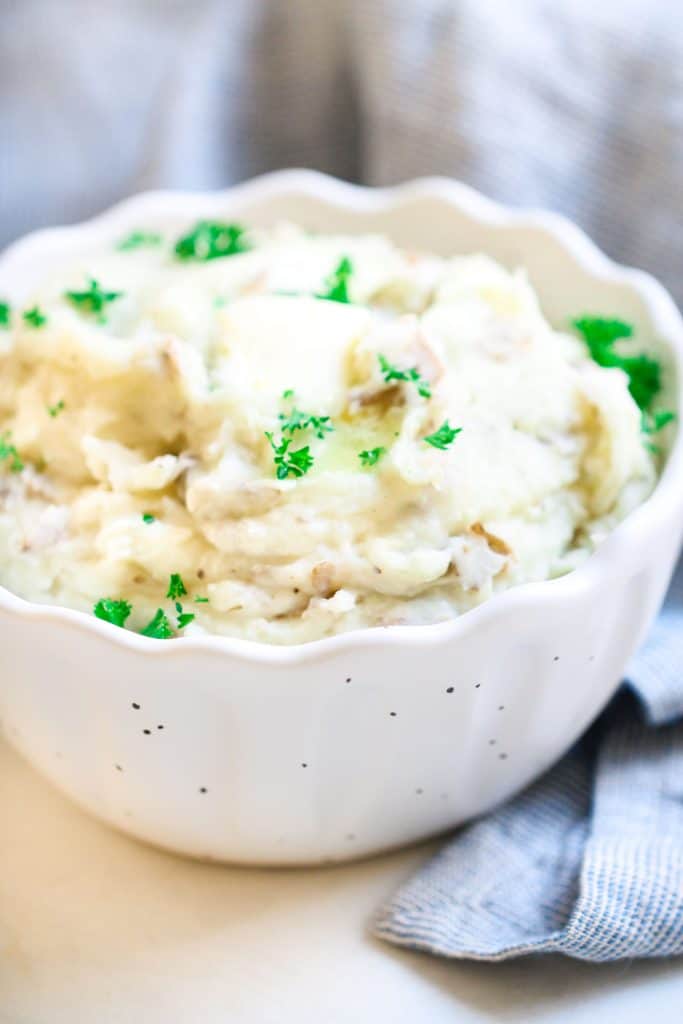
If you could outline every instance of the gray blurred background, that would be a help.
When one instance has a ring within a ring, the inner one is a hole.
[[[653,270],[683,299],[680,199],[683,184],[683,10],[676,0],[285,0],[0,0],[0,244],[38,226],[80,219],[135,191],[152,187],[214,188],[281,166],[309,166],[368,183],[390,183],[426,173],[453,175],[508,203],[554,208],[577,220],[612,256]]]

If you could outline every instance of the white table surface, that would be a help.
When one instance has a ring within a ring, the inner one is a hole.
[[[430,851],[430,846],[349,866],[314,870],[257,870],[209,866],[177,858],[136,843],[83,815],[44,782],[0,741],[0,1024],[279,1024],[422,1024],[467,1024],[480,1021],[630,1024],[651,1020],[664,1024],[683,1020],[683,965],[680,961],[591,966],[548,957],[498,965],[451,963],[393,948],[372,939],[366,930],[371,912]]]

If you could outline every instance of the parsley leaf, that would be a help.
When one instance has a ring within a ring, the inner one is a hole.
[[[142,519],[145,524],[150,524],[155,522],[155,516],[149,513],[142,513]]]
[[[594,317],[583,317],[574,320],[573,325],[583,337],[587,345],[591,356],[598,365],[609,368],[618,368],[625,372],[629,381],[629,391],[641,411],[647,410],[655,397],[661,390],[661,368],[658,362],[646,354],[632,355],[622,355],[614,349],[615,342],[622,338],[627,338],[633,335],[632,325],[619,320]]]
[[[646,411],[642,411],[641,416],[641,430],[643,434],[650,436],[657,433],[676,418],[675,414],[670,411],[658,411],[654,413],[650,413]],[[651,441],[646,441],[645,446],[653,455],[658,456],[662,454],[662,448]]]
[[[0,463],[9,459],[9,467],[11,472],[21,472],[24,468],[24,464],[17,451],[14,445],[10,443],[10,434],[7,432],[0,436]]]
[[[207,597],[199,596],[195,596],[194,598],[194,602],[197,603],[209,603],[209,598]]]
[[[238,224],[206,221],[199,221],[189,232],[178,240],[174,249],[176,257],[180,259],[206,261],[238,254],[247,251],[250,247],[245,238],[245,229]]]
[[[620,365],[629,378],[629,390],[635,402],[641,410],[648,409],[656,396],[661,390],[661,369],[660,364],[644,353],[635,357],[629,357],[622,359]]]
[[[60,400],[54,405],[46,407],[51,418],[56,418],[59,414],[65,408],[65,404],[64,400]]]
[[[307,428],[312,430],[318,439],[323,439],[325,434],[333,431],[334,427],[329,416],[322,416],[308,415]]]
[[[118,243],[116,249],[120,251],[129,251],[145,247],[152,247],[160,245],[162,241],[161,235],[157,233],[153,233],[137,230],[132,232]]]
[[[274,440],[272,432],[265,432],[274,454],[274,463],[276,467],[276,477],[284,481],[290,474],[295,477],[302,477],[312,467],[314,460],[310,453],[310,447],[306,446],[293,451],[289,451],[292,439],[282,439],[278,445]]]
[[[319,439],[323,439],[326,433],[332,432],[334,428],[330,416],[318,416],[303,412],[293,406],[288,414],[279,414],[282,432],[292,434],[299,430],[311,429]],[[294,392],[291,388],[284,392],[282,397],[287,400],[293,400]]]
[[[435,448],[442,450],[446,450],[463,428],[452,428],[446,419],[438,430],[431,434],[424,437],[423,441]]]
[[[113,291],[108,292],[103,290],[95,279],[90,279],[89,289],[82,291],[68,291],[64,293],[66,298],[80,311],[87,314],[102,314],[108,304],[120,298],[124,293]]]
[[[359,458],[363,467],[370,467],[375,465],[386,452],[386,447],[377,447],[373,449],[361,451],[358,455]]]
[[[96,617],[114,625],[123,628],[132,611],[131,604],[124,600],[114,600],[106,598],[98,601],[93,610]]]
[[[34,328],[41,328],[47,321],[47,316],[41,312],[38,306],[35,306],[30,309],[23,312],[23,320],[29,325]]]
[[[307,428],[309,419],[307,414],[293,407],[288,414],[279,414],[279,418],[282,431],[292,434],[298,430],[303,430]]]
[[[573,325],[584,337],[593,358],[597,360],[597,356],[601,349],[611,347],[617,339],[630,337],[634,334],[632,325],[617,319],[608,319],[596,317],[582,317],[574,320]]]
[[[180,574],[175,573],[170,576],[168,591],[166,595],[169,599],[175,600],[187,594],[187,590]]]
[[[179,602],[175,602],[175,607],[177,614],[177,628],[182,629],[193,621],[194,621],[195,617],[194,613],[185,613],[182,606]]]
[[[141,635],[158,639],[168,639],[174,637],[174,632],[166,615],[162,609],[158,609],[151,621],[141,631]]]
[[[660,411],[653,413],[649,413],[644,411],[641,416],[641,429],[643,433],[649,434],[653,434],[658,432],[671,422],[676,419],[675,413],[671,411]]]
[[[429,384],[421,375],[417,367],[413,367],[407,370],[401,370],[389,362],[384,355],[378,353],[378,360],[380,365],[380,369],[386,383],[394,381],[416,383],[418,394],[427,399],[431,397],[431,389]]]
[[[325,281],[325,291],[316,294],[315,298],[347,304],[351,302],[348,291],[348,284],[353,272],[353,267],[351,262],[347,257],[343,257],[335,268]]]
[[[0,300],[0,328],[7,329],[10,325],[10,315],[11,311],[9,303]]]

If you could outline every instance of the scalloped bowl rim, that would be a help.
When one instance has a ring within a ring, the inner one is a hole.
[[[273,198],[289,189],[350,211],[371,212],[387,211],[419,199],[438,199],[490,227],[536,229],[554,238],[583,270],[596,279],[625,285],[641,297],[652,324],[661,326],[667,347],[675,360],[678,411],[683,408],[683,319],[667,290],[650,274],[612,261],[571,221],[552,211],[513,209],[489,199],[463,183],[444,177],[424,177],[391,187],[370,187],[351,184],[316,171],[292,169],[269,173],[219,191],[154,190],[126,198],[94,217],[70,226],[58,226],[31,232],[8,246],[0,255],[0,267],[26,254],[37,245],[52,244],[111,230],[119,221],[128,221],[153,207],[167,215],[187,213],[188,205],[207,207],[236,199],[243,202]],[[661,476],[651,496],[627,516],[580,566],[559,578],[517,585],[452,619],[430,624],[359,628],[317,640],[291,645],[278,645],[219,635],[175,638],[172,642],[150,638],[110,625],[89,614],[57,605],[44,605],[25,600],[0,586],[0,609],[28,620],[54,622],[95,634],[114,645],[157,658],[197,652],[225,655],[251,662],[289,667],[350,649],[395,644],[429,647],[456,640],[459,636],[512,610],[533,607],[539,600],[576,598],[590,589],[607,567],[638,542],[640,534],[654,530],[683,482],[683,433],[679,428]]]

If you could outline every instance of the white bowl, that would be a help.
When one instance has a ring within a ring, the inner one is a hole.
[[[0,641],[5,668],[0,695],[0,712],[8,737],[52,782],[93,813],[141,839],[199,857],[251,863],[305,864],[358,857],[446,830],[506,799],[560,756],[604,707],[658,610],[678,553],[683,521],[683,444],[679,433],[657,489],[577,571],[555,581],[520,586],[445,624],[359,631],[295,647],[273,647],[220,637],[153,641],[71,610],[33,605],[0,588]],[[510,266],[525,265],[550,319],[559,325],[584,312],[624,317],[668,350],[674,383],[671,400],[682,409],[683,323],[667,293],[647,275],[612,264],[573,226],[555,215],[508,211],[455,182],[433,178],[382,191],[356,187],[310,172],[287,170],[217,194],[152,193],[129,200],[84,225],[39,232],[12,246],[0,261],[0,293],[18,299],[55,262],[132,230],[177,227],[196,217],[228,217],[259,225],[286,217],[318,230],[383,231],[400,243],[444,253],[485,251]]]

